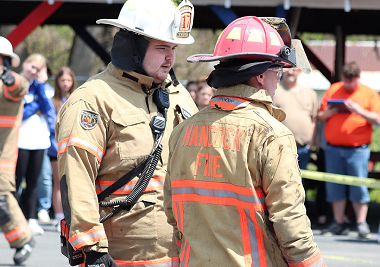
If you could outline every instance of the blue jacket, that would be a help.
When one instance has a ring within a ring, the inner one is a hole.
[[[45,92],[45,86],[51,86],[47,83],[40,83],[33,79],[30,85],[28,94],[24,97],[25,103],[24,101],[23,120],[24,120],[30,117],[36,113],[38,111],[42,112],[40,113],[46,115],[47,115],[48,112],[51,112],[52,107],[50,104]]]
[[[48,151],[48,155],[53,157],[57,156],[58,149],[58,145],[55,139],[55,123],[57,115],[53,104],[52,99],[47,97],[45,92],[48,90],[54,90],[49,83],[40,83],[36,80],[32,80],[29,89],[29,93],[25,96],[25,100],[23,114],[23,120],[27,119],[33,115],[39,110],[45,117],[49,128],[51,145]]]

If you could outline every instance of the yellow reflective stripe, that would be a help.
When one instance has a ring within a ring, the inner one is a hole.
[[[66,152],[68,147],[71,146],[81,148],[87,151],[96,157],[100,164],[105,153],[105,149],[103,149],[100,145],[96,143],[91,140],[81,137],[74,135],[72,135],[60,141],[58,145],[58,156],[62,153]]]
[[[70,238],[69,237],[69,241],[75,250],[84,246],[88,244],[92,244],[95,243],[101,239],[106,239],[106,235],[104,230],[97,230],[93,229],[77,235],[76,235]]]

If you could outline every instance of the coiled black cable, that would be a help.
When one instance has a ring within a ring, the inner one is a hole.
[[[125,207],[130,205],[135,202],[148,185],[151,178],[155,170],[163,148],[161,144],[159,144],[156,149],[154,153],[153,158],[150,164],[146,164],[141,176],[129,195],[123,200],[119,200],[110,202],[99,202],[100,207],[105,207],[118,206],[109,213],[100,219],[100,223],[102,223],[110,218],[116,214],[120,211]]]

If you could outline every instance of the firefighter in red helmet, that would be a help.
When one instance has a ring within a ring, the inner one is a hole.
[[[195,55],[188,58],[189,62],[220,60],[207,79],[208,84],[217,90],[209,106],[200,111],[174,129],[169,140],[169,156],[168,171],[164,187],[164,206],[168,221],[173,227],[179,250],[179,260],[182,266],[326,266],[320,251],[314,240],[304,204],[305,195],[297,160],[297,150],[293,135],[281,122],[285,117],[284,112],[271,104],[284,67],[297,67],[306,72],[310,72],[310,66],[299,41],[290,39],[290,31],[283,18],[259,18],[251,16],[239,18],[231,23],[220,35],[213,55]]]

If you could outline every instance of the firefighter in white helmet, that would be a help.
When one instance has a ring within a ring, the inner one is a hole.
[[[326,266],[319,249],[313,240],[313,235],[304,205],[305,195],[297,160],[297,150],[293,135],[280,121],[285,118],[284,112],[271,104],[284,67],[298,67],[310,73],[310,66],[298,40],[290,40],[290,32],[283,18],[259,18],[251,16],[237,19],[227,26],[218,39],[213,55],[195,55],[188,58],[189,62],[204,61],[220,61],[207,79],[208,84],[217,89],[208,106],[175,128],[169,141],[169,153],[168,172],[165,182],[164,192],[165,200],[164,205],[169,224],[173,225],[180,249],[179,256],[180,266]]]
[[[172,69],[175,59],[175,48],[181,44],[191,44],[194,40],[190,33],[193,21],[194,9],[190,1],[152,0],[127,0],[123,6],[117,19],[101,19],[96,23],[116,26],[121,30],[115,35],[111,52],[111,62],[105,71],[92,77],[75,91],[63,106],[57,116],[56,137],[59,144],[58,152],[59,172],[61,179],[62,200],[66,222],[62,222],[62,238],[68,238],[68,243],[62,245],[75,253],[83,251],[85,255],[85,266],[159,266],[177,266],[178,250],[174,241],[172,227],[167,223],[163,208],[163,187],[168,155],[168,139],[173,128],[185,119],[198,111],[188,92],[177,80]],[[70,258],[73,264],[80,255]],[[69,231],[64,233],[67,224]]]
[[[15,264],[19,265],[26,261],[30,256],[35,242],[33,238],[27,222],[12,192],[16,191],[15,184],[15,171],[18,153],[17,141],[18,139],[18,132],[21,124],[23,112],[23,97],[28,92],[29,84],[25,78],[12,71],[10,67],[17,67],[20,62],[18,55],[13,52],[12,44],[5,38],[0,36],[0,141],[0,227],[11,247],[16,249],[14,260]]]

